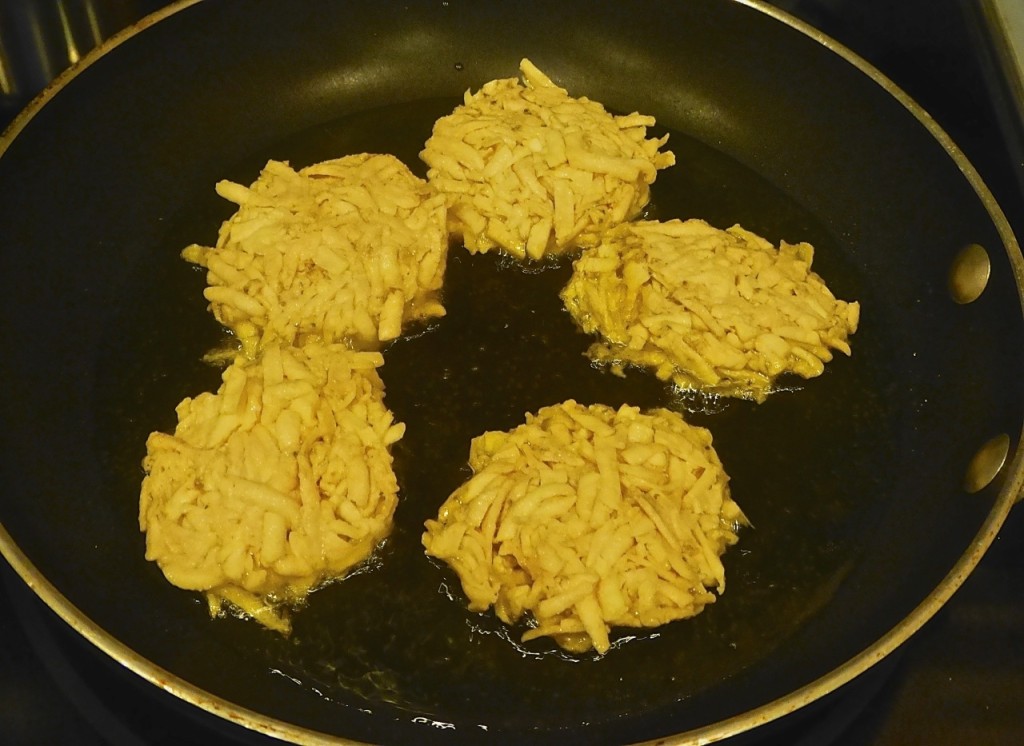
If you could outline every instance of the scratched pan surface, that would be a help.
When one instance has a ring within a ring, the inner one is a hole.
[[[253,729],[297,740],[325,737],[375,742],[636,741],[680,734],[722,736],[752,728],[833,689],[897,647],[948,597],[987,546],[1020,488],[1021,360],[1020,256],[1008,227],[969,167],[896,92],[782,17],[739,3],[523,4],[501,9],[454,1],[398,4],[188,3],[120,39],[32,107],[0,142],[3,354],[1,549],[42,597],[88,638],[149,681]],[[448,316],[385,349],[387,402],[409,429],[394,453],[402,494],[394,534],[366,571],[314,593],[288,639],[233,618],[211,621],[200,598],[169,586],[144,554],[135,516],[145,436],[173,428],[177,401],[217,386],[219,372],[199,360],[223,336],[202,301],[203,278],[177,257],[188,242],[210,242],[232,208],[212,192],[221,177],[250,182],[268,157],[304,164],[353,152],[391,152],[423,175],[417,154],[434,121],[487,79],[513,76],[526,55],[562,85],[621,112],[653,113],[679,161],[654,184],[651,217],[701,217],[722,228],[738,223],[773,240],[810,241],[817,249],[814,266],[841,298],[861,301],[864,317],[849,359],[838,359],[815,381],[790,380],[763,405],[680,395],[636,370],[621,379],[591,366],[582,355],[588,343],[558,304],[568,264],[532,271],[453,247],[445,292]],[[699,617],[644,634],[622,634],[605,659],[565,656],[543,640],[524,646],[492,616],[469,613],[454,575],[422,556],[421,524],[465,477],[469,440],[479,432],[517,425],[525,412],[566,400],[673,407],[712,431],[737,499],[754,524],[725,558],[729,590]],[[971,242],[990,249],[992,277],[979,301],[958,306],[947,292],[947,274],[956,252]],[[1011,462],[988,488],[969,496],[961,486],[967,465],[980,445],[999,433],[1009,435]]]

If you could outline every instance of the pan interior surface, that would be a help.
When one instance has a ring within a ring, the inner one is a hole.
[[[989,514],[1002,479],[969,499],[959,485],[974,449],[995,433],[1020,433],[1022,327],[1010,259],[994,250],[992,280],[979,301],[960,307],[944,292],[948,262],[969,242],[998,248],[1001,236],[955,163],[897,101],[825,48],[750,8],[724,2],[601,9],[585,16],[539,4],[501,10],[456,3],[369,8],[281,2],[248,13],[235,4],[199,3],[167,18],[98,59],[41,108],[0,159],[0,190],[19,196],[0,205],[0,224],[11,226],[2,269],[16,281],[2,300],[9,350],[3,369],[5,419],[1,521],[42,574],[110,636],[191,685],[274,719],[317,732],[368,741],[475,741],[482,735],[555,743],[586,731],[632,741],[696,729],[764,705],[818,679],[875,643],[913,611],[958,561]],[[391,152],[423,175],[417,155],[434,121],[487,79],[513,76],[526,55],[572,93],[656,115],[679,165],[658,175],[650,217],[700,217],[721,228],[737,223],[774,241],[808,241],[816,247],[815,267],[841,299],[860,300],[865,313],[849,359],[836,359],[819,380],[791,380],[764,405],[681,395],[636,370],[621,379],[590,365],[583,355],[590,339],[576,330],[557,297],[570,269],[567,261],[536,271],[453,247],[444,294],[449,315],[384,349],[387,403],[409,430],[394,451],[402,495],[394,533],[366,570],[314,593],[288,639],[235,618],[211,621],[201,600],[168,585],[144,555],[136,514],[144,441],[150,430],[172,430],[176,402],[217,386],[220,372],[200,360],[223,336],[202,300],[203,277],[177,257],[189,242],[211,243],[232,207],[214,195],[213,184],[224,177],[248,184],[269,157],[305,164],[354,152]],[[422,555],[422,524],[464,478],[470,438],[486,430],[512,428],[528,410],[566,400],[673,407],[712,431],[736,498],[753,523],[725,558],[729,590],[698,618],[645,633],[622,634],[607,657],[567,656],[543,642],[522,646],[493,616],[468,613],[455,575]]]

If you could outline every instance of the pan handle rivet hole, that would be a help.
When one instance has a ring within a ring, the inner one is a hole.
[[[991,263],[987,251],[979,244],[971,243],[959,251],[954,259],[950,269],[948,282],[950,294],[955,302],[959,304],[967,304],[976,300],[986,288],[990,277],[991,269]]]
[[[986,442],[976,453],[969,464],[964,482],[964,489],[970,493],[975,493],[986,487],[996,476],[1005,464],[1009,452],[1010,440],[1007,434],[1001,434]]]

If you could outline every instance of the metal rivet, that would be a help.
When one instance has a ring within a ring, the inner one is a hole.
[[[1010,440],[1007,434],[1001,434],[991,439],[980,448],[969,464],[964,482],[964,489],[970,493],[975,493],[986,487],[997,475],[1005,463],[1009,452]]]
[[[991,271],[991,262],[987,252],[981,245],[972,243],[963,248],[954,259],[949,274],[949,290],[954,301],[959,304],[966,304],[975,301],[985,289],[989,280]]]

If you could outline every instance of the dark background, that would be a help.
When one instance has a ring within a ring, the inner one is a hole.
[[[781,724],[765,736],[767,743],[860,746],[870,744],[1007,744],[1024,742],[1024,508],[1015,508],[991,550],[957,594],[898,654],[803,717]],[[878,67],[937,120],[977,168],[1010,220],[1017,236],[1024,236],[1024,136],[979,2],[948,0],[779,0],[775,4],[819,28]],[[0,743],[140,744],[230,742],[253,736],[187,708],[149,686],[136,686],[135,679],[68,631],[0,560]],[[0,129],[56,74],[95,44],[165,3],[123,0],[71,3],[0,0]]]

